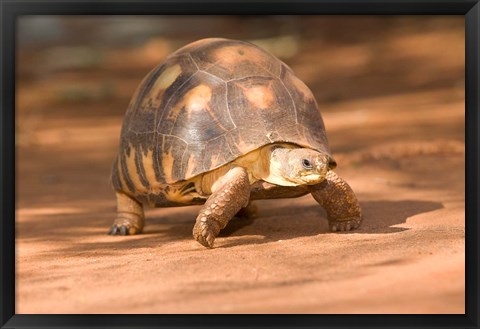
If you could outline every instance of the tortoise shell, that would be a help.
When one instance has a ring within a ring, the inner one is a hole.
[[[226,164],[239,157],[268,144],[278,142],[289,142],[330,154],[323,121],[312,92],[293,72],[287,65],[266,51],[248,42],[225,39],[211,38],[194,42],[176,51],[146,76],[136,91],[130,103],[122,126],[118,167],[121,176],[131,178],[126,180],[129,189],[133,191],[139,186],[150,187],[152,183],[171,184],[188,179]],[[128,173],[131,168],[136,168],[136,173]]]

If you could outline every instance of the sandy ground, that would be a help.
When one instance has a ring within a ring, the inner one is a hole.
[[[115,87],[126,92],[123,97],[92,102],[52,102],[43,79],[25,82],[19,93],[19,127],[17,154],[16,271],[16,313],[464,313],[465,275],[464,115],[463,52],[460,40],[449,48],[455,55],[445,52],[444,63],[424,64],[437,57],[438,51],[433,45],[413,55],[423,59],[418,77],[437,72],[423,87],[395,90],[395,81],[377,71],[361,83],[362,75],[334,82],[324,92],[308,75],[307,68],[293,62],[292,67],[321,94],[320,101],[332,149],[339,165],[336,172],[348,181],[358,196],[365,216],[362,227],[350,233],[329,233],[324,212],[310,196],[294,199],[258,201],[259,215],[255,220],[234,219],[216,241],[216,248],[209,251],[193,240],[191,232],[199,207],[157,209],[147,210],[147,225],[143,235],[113,238],[106,233],[115,215],[115,199],[108,182],[110,167],[117,149],[121,120],[129,97],[141,77],[125,74]],[[99,72],[66,72],[48,81],[51,88],[77,77],[90,81]],[[328,90],[343,82],[351,89],[350,97],[340,94],[323,103]],[[336,47],[326,54],[342,55],[362,49]],[[423,40],[444,40],[455,36],[427,33]],[[356,67],[342,62],[338,72]]]

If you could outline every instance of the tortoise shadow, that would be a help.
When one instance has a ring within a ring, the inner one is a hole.
[[[219,236],[223,240],[218,242],[216,248],[227,248],[242,245],[260,244],[322,234],[349,234],[349,232],[339,233],[330,233],[324,210],[318,205],[314,204],[308,205],[285,204],[278,206],[279,201],[272,200],[265,202],[258,202],[260,210],[257,218],[253,219],[239,218],[233,218]],[[157,248],[163,244],[181,240],[192,241],[192,230],[197,209],[192,209],[160,217],[154,216],[148,218],[146,230],[141,234],[130,238],[124,237],[113,237],[107,240],[82,243],[78,242],[55,251],[58,253],[69,252],[81,256],[85,253],[95,251],[97,255],[106,254],[113,254],[118,251],[142,248]],[[408,230],[408,228],[393,227],[399,224],[405,223],[409,217],[443,208],[440,202],[411,200],[394,201],[380,200],[362,202],[361,206],[364,214],[364,220],[361,227],[353,232],[357,234],[390,234]],[[99,227],[91,228],[92,223],[79,221],[84,214],[59,215],[39,216],[36,221],[31,221],[20,225],[22,239],[34,242],[51,241],[75,241],[75,237],[96,236],[106,236],[108,226],[111,222],[110,212],[103,211],[100,221],[106,224]],[[242,238],[228,239],[235,236]]]
[[[304,236],[312,236],[322,234],[347,234],[351,232],[330,233],[325,213],[318,205],[308,205],[299,210],[299,206],[289,207],[282,206],[266,210],[260,214],[259,218],[252,220],[233,219],[223,231],[220,237],[239,236],[244,236],[246,238],[224,243],[218,247],[226,248],[241,245],[267,243],[280,240],[287,240]],[[401,232],[409,229],[395,226],[406,222],[409,217],[443,208],[443,203],[431,201],[405,200],[397,201],[379,200],[362,202],[361,205],[364,219],[361,227],[351,233],[362,234],[389,234]],[[248,235],[256,235],[256,238],[249,238]],[[263,235],[262,239],[258,239],[258,235]],[[302,218],[302,213],[307,218]]]
[[[344,232],[330,233],[324,210],[318,204],[306,205],[286,205],[278,206],[275,200],[264,201],[264,206],[262,211],[262,202],[256,202],[260,209],[257,219],[251,219],[234,217],[219,234],[219,238],[227,238],[223,244],[217,244],[216,248],[227,248],[241,245],[260,244],[322,234],[347,234],[351,232]],[[364,219],[361,227],[351,233],[362,234],[389,234],[401,232],[409,229],[395,226],[406,222],[409,217],[443,208],[443,204],[439,202],[412,200],[391,201],[387,200],[361,202],[361,205]],[[174,220],[170,216],[149,218],[150,223],[154,225],[146,232],[150,239],[161,234],[162,236],[158,238],[157,243],[176,240],[192,239],[193,221],[189,217],[196,218],[194,213],[187,212]],[[230,242],[228,237],[244,237]]]

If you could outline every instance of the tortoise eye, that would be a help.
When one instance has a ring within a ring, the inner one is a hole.
[[[302,162],[303,167],[306,169],[311,169],[313,168],[311,162],[307,159],[303,159]]]

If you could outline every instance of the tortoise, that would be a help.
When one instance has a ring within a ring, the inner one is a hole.
[[[162,207],[202,205],[193,229],[193,237],[205,247],[213,247],[215,238],[235,215],[255,216],[255,206],[250,203],[254,200],[298,197],[311,193],[314,198],[326,211],[331,231],[347,231],[359,227],[362,220],[361,209],[354,193],[348,184],[333,171],[336,163],[329,149],[324,123],[312,92],[294,73],[291,68],[268,52],[249,42],[218,38],[208,38],[191,43],[173,53],[162,63],[149,72],[135,92],[127,109],[121,130],[119,152],[113,165],[111,180],[117,199],[117,216],[109,232],[112,236],[142,233],[145,219],[143,205]]]

